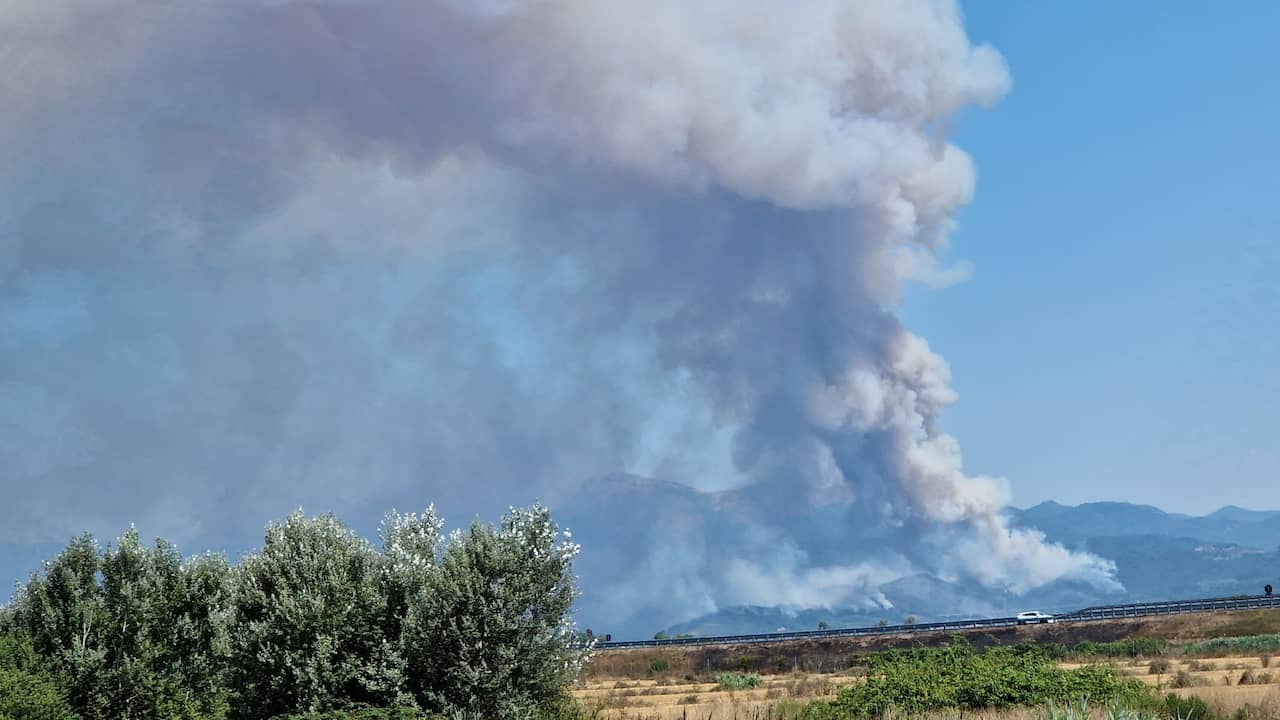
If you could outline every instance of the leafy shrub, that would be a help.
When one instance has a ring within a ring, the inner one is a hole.
[[[719,689],[726,690],[740,690],[751,689],[757,687],[761,684],[762,680],[760,675],[752,673],[722,673],[715,676],[715,680]]]
[[[1084,641],[1072,647],[1072,654],[1083,657],[1153,657],[1165,655],[1168,651],[1168,641],[1163,638],[1132,638],[1124,640],[1104,643]]]
[[[1070,655],[1070,651],[1063,645],[1059,643],[1044,643],[1042,644],[1035,644],[1046,658],[1057,660],[1066,658]]]
[[[877,717],[893,710],[910,715],[948,709],[978,709],[1074,702],[1085,696],[1103,703],[1143,692],[1138,682],[1122,679],[1111,667],[1089,666],[1074,670],[1060,669],[1041,652],[1029,647],[997,647],[978,653],[966,644],[954,644],[945,647],[890,651],[867,658],[868,674],[866,682],[845,687],[829,705],[836,717]]]
[[[1151,660],[1148,666],[1148,674],[1164,674],[1169,672],[1171,665],[1170,661],[1166,658],[1158,658]]]
[[[79,720],[51,675],[0,667],[0,718],[11,718],[15,720]]]
[[[0,635],[0,669],[21,671],[39,674],[45,672],[48,668],[46,661],[37,653],[29,636],[17,631],[9,630]]]
[[[1219,655],[1253,653],[1262,653],[1280,651],[1280,633],[1274,634],[1234,637],[1221,637],[1188,644],[1183,647],[1183,653],[1187,655]]]
[[[1216,720],[1216,714],[1212,711],[1204,700],[1195,696],[1184,697],[1171,693],[1166,695],[1160,709],[1163,716],[1180,720]]]
[[[665,659],[656,659],[649,662],[649,672],[653,674],[663,673],[669,671],[669,661]]]

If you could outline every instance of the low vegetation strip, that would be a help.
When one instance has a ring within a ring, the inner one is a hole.
[[[1165,655],[1169,650],[1169,641],[1163,638],[1139,637],[1117,641],[1102,643],[1087,641],[1081,642],[1072,647],[1069,654],[1081,657],[1122,657],[1126,658],[1149,657],[1155,657]]]
[[[754,673],[721,673],[715,677],[718,688],[733,690],[739,690],[752,689],[758,687],[761,683],[761,676]]]
[[[835,700],[815,707],[812,718],[872,718],[895,712],[912,715],[950,709],[971,710],[1073,703],[1085,698],[1102,703],[1131,700],[1142,697],[1148,692],[1141,683],[1121,677],[1112,666],[1095,665],[1074,669],[1062,669],[1046,654],[1033,646],[991,648],[980,652],[963,642],[944,647],[893,651],[867,658],[867,679],[844,688]]]
[[[1227,637],[1215,638],[1186,644],[1182,648],[1182,652],[1187,655],[1213,655],[1255,653],[1267,653],[1280,651],[1280,633],[1271,634],[1235,637]]]

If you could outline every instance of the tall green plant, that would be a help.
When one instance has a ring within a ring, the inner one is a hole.
[[[467,711],[486,717],[507,717],[550,706],[560,700],[567,682],[578,672],[589,650],[574,647],[574,630],[569,613],[577,592],[570,562],[579,550],[566,532],[561,535],[545,508],[538,506],[525,510],[511,510],[496,527],[475,522],[467,532],[454,532],[424,590],[413,597],[406,621],[403,638],[412,690],[425,707],[442,712]]]
[[[233,683],[239,696],[234,716],[248,718],[329,710],[350,703],[390,704],[397,699],[401,675],[397,646],[384,635],[386,602],[381,559],[370,544],[329,514],[309,520],[299,511],[268,527],[262,552],[246,557],[236,569],[233,631],[231,646]]]
[[[136,530],[131,530],[105,551],[88,535],[77,537],[18,593],[13,610],[14,626],[29,636],[36,651],[51,663],[66,686],[71,702],[84,718],[119,720],[163,716],[167,718],[217,718],[224,714],[225,704],[219,649],[224,646],[228,569],[224,559],[208,558],[185,568],[175,548],[159,539],[151,549],[143,546]]]
[[[46,662],[36,651],[29,637],[12,629],[0,632],[0,718],[38,720],[78,720],[62,690],[49,670]]]
[[[145,547],[132,529],[105,551],[88,534],[75,539],[0,610],[0,634],[11,631],[24,638],[22,646],[0,644],[4,692],[61,698],[85,720],[217,720],[229,715],[239,720],[260,720],[278,715],[358,712],[367,717],[407,717],[422,709],[500,717],[561,709],[565,686],[579,670],[589,650],[578,645],[569,613],[576,591],[570,563],[578,548],[555,526],[544,507],[510,511],[498,527],[477,524],[444,540],[436,513],[387,515],[380,552],[330,515],[308,520],[299,512],[268,526],[263,549],[233,568],[216,554],[185,560],[163,539]]]

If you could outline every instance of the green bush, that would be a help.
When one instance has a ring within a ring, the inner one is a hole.
[[[1054,660],[1067,658],[1071,654],[1067,647],[1059,643],[1045,643],[1037,645],[1043,655],[1048,658]]]
[[[1169,693],[1162,698],[1150,695],[1143,699],[1134,699],[1130,701],[1131,705],[1149,715],[1162,718],[1169,718],[1173,720],[1217,720],[1217,716],[1203,699],[1195,696],[1183,697],[1173,693]]]
[[[36,651],[29,637],[14,631],[0,633],[0,720],[78,720],[62,689],[48,669],[47,664]]]
[[[721,673],[716,676],[715,679],[719,689],[730,690],[742,690],[756,688],[761,684],[762,680],[760,675],[753,673]]]
[[[669,662],[665,659],[654,659],[649,664],[649,673],[656,674],[666,672],[669,670]]]
[[[50,675],[0,667],[0,718],[11,718],[15,720],[79,720],[57,684]]]
[[[1103,643],[1088,641],[1081,642],[1073,647],[1071,654],[1085,658],[1098,657],[1153,657],[1162,656],[1168,653],[1168,641],[1163,638],[1131,638],[1125,640]]]
[[[1185,655],[1216,655],[1254,653],[1260,654],[1270,652],[1280,651],[1280,634],[1267,634],[1251,636],[1215,638],[1185,645],[1182,650]]]
[[[830,705],[835,717],[878,717],[893,711],[913,715],[948,709],[976,709],[1070,703],[1086,697],[1095,702],[1105,703],[1143,693],[1140,682],[1120,678],[1112,667],[1089,666],[1074,670],[1059,669],[1043,651],[1031,646],[989,648],[980,654],[967,644],[957,643],[946,647],[890,651],[867,658],[867,682],[846,687]]]

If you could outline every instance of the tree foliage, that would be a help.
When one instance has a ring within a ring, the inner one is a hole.
[[[476,522],[467,532],[454,533],[422,590],[412,599],[402,635],[414,694],[426,707],[443,712],[470,711],[489,717],[508,717],[523,709],[547,706],[558,699],[566,683],[579,672],[587,651],[575,647],[575,632],[568,615],[577,592],[570,562],[579,550],[566,533],[561,536],[545,507],[508,512],[497,528]]]
[[[392,701],[396,691],[394,647],[383,634],[382,618],[387,602],[381,586],[381,562],[373,546],[330,515],[309,519],[296,511],[282,522],[269,525],[261,552],[243,559],[236,571],[232,652],[233,683],[240,697],[238,717],[253,713],[278,714],[294,711],[324,711],[346,703]]]
[[[29,638],[15,631],[4,631],[0,636],[0,718],[32,720],[78,720],[59,685],[49,671],[44,659],[37,653]]]
[[[233,566],[216,554],[186,560],[163,539],[145,547],[134,529],[103,550],[88,534],[76,538],[0,610],[0,638],[19,638],[0,642],[0,718],[65,719],[263,720],[275,717],[401,719],[448,712],[491,717],[525,716],[558,707],[591,647],[577,641],[569,613],[577,591],[570,564],[578,549],[557,529],[545,507],[507,513],[497,527],[478,523],[445,539],[436,513],[387,515],[378,549],[330,515],[307,519],[300,511],[268,526],[262,549]]]
[[[14,605],[14,625],[30,637],[35,648],[64,679],[70,699],[83,717],[117,720],[163,716],[169,718],[216,718],[225,713],[225,695],[218,652],[225,644],[225,611],[229,598],[229,565],[219,557],[201,558],[184,565],[177,549],[160,539],[150,549],[143,546],[136,531],[131,530],[105,551],[87,534],[77,538],[19,593]]]

